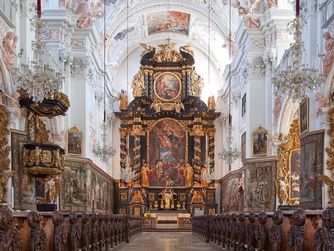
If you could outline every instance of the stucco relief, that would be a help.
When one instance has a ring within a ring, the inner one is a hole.
[[[333,35],[329,32],[328,31],[323,34],[324,41],[325,39],[325,47],[324,45],[325,51],[323,55],[319,55],[323,57],[323,73],[325,77],[327,77],[331,69],[333,63],[334,57],[334,39]]]
[[[3,55],[3,59],[6,65],[7,69],[11,72],[13,71],[14,64],[16,57],[16,45],[18,37],[12,32],[8,32],[5,36],[2,41]]]
[[[75,14],[78,15],[78,18],[76,26],[79,28],[85,29],[91,27],[95,20],[99,18],[102,18],[104,14],[103,11],[103,4],[100,2],[94,3],[90,3],[86,1],[85,2],[79,3],[79,4],[76,9]]]
[[[259,0],[245,0],[243,1],[235,0],[232,4],[233,7],[238,9],[239,15],[243,16],[245,25],[248,28],[258,28],[261,26],[261,22],[259,17],[258,15],[260,12],[262,8],[261,1]]]

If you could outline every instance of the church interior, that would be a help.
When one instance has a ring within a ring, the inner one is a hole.
[[[79,250],[168,251],[202,250],[331,251],[334,247],[334,0],[0,0],[0,251],[32,250],[71,251]]]

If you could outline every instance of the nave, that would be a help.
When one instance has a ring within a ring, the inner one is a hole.
[[[139,235],[135,237],[130,243],[116,250],[119,251],[182,251],[209,251],[222,250],[217,248],[212,244],[208,244],[204,240],[194,233],[190,232],[144,232]]]

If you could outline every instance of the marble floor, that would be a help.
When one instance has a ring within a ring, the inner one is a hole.
[[[205,243],[204,239],[201,239],[196,235],[190,232],[144,232],[133,239],[119,250],[124,251],[203,251],[213,251],[220,250],[216,248],[211,244]]]

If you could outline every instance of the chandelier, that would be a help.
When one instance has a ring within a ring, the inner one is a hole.
[[[103,44],[103,59],[104,57],[103,64],[104,62],[103,67],[104,67],[103,72],[104,79],[103,80],[103,99],[104,109],[102,127],[101,125],[102,131],[101,135],[102,145],[98,144],[94,146],[92,151],[94,155],[99,157],[104,161],[106,161],[108,157],[113,156],[116,152],[113,148],[113,147],[108,145],[107,142],[107,138],[108,134],[107,133],[108,125],[106,121],[106,41],[106,37],[104,37]],[[106,36],[106,15],[104,15],[104,36]],[[106,2],[104,5],[104,13],[106,13]]]
[[[56,72],[55,70],[51,68],[47,61],[52,57],[47,50],[46,45],[43,39],[43,30],[45,30],[45,26],[42,24],[41,17],[41,9],[40,0],[38,0],[37,6],[37,16],[33,19],[33,24],[35,28],[35,40],[32,44],[34,59],[31,63],[31,67],[26,64],[21,64],[20,69],[15,69],[14,75],[15,81],[19,90],[25,91],[33,101],[38,103],[42,103],[44,99],[53,99],[54,94],[58,92],[61,87],[64,78],[60,72]]]
[[[299,101],[303,100],[307,96],[307,92],[311,91],[315,91],[321,85],[322,79],[321,73],[320,75],[317,69],[312,68],[308,68],[303,64],[301,63],[302,59],[302,52],[304,48],[301,35],[302,35],[302,29],[303,23],[301,18],[299,15],[299,1],[296,1],[296,17],[293,21],[289,22],[287,30],[291,36],[292,34],[295,41],[292,45],[291,50],[293,58],[293,63],[285,70],[280,72],[273,78],[273,82],[275,87],[275,94],[278,95],[291,97],[293,101]]]
[[[102,124],[101,128],[102,128],[101,138],[102,142],[102,145],[99,144],[101,143],[95,144],[92,150],[92,151],[94,155],[100,158],[104,161],[106,161],[108,157],[115,155],[116,152],[117,151],[113,149],[113,147],[108,145],[107,142],[107,130],[108,126],[106,122],[104,121]]]
[[[230,168],[233,162],[238,159],[240,158],[241,154],[235,147],[233,150],[232,145],[233,141],[232,132],[231,118],[229,118],[228,135],[226,142],[228,147],[223,150],[222,152],[218,154],[218,157],[226,161],[229,167]]]
[[[232,126],[231,105],[231,63],[230,61],[228,72],[229,70],[228,97],[228,128],[227,126],[228,131],[228,135],[226,140],[227,146],[222,152],[218,154],[218,157],[226,161],[229,167],[229,171],[231,170],[231,166],[233,162],[239,158],[240,158],[241,154],[237,149],[232,147],[233,142],[232,131]],[[231,2],[230,0],[229,13],[229,37],[232,37],[232,21]],[[232,44],[229,44],[229,58],[231,61],[232,55]]]

